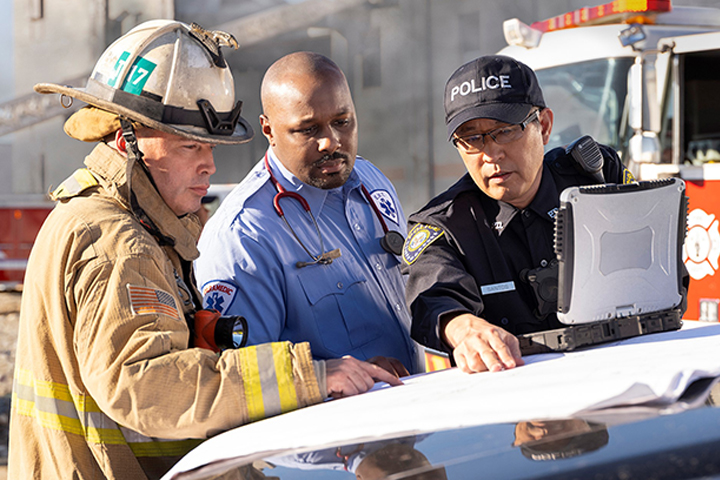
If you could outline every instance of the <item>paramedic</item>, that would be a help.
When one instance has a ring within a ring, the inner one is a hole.
[[[261,88],[262,114],[259,121],[270,147],[244,181],[228,195],[204,229],[198,246],[202,254],[196,264],[197,279],[204,298],[204,305],[230,315],[241,314],[249,321],[249,344],[281,340],[310,342],[314,358],[324,359],[347,355],[392,367],[400,375],[421,370],[415,345],[409,337],[410,317],[404,299],[404,280],[399,267],[406,221],[393,185],[375,165],[357,155],[358,130],[354,104],[344,74],[329,58],[313,52],[296,52],[280,58],[266,71]]]

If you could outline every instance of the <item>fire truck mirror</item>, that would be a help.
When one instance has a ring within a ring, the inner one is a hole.
[[[638,132],[630,139],[628,151],[629,155],[629,161],[624,163],[630,168],[631,164],[646,163],[654,163],[656,164],[660,162],[660,144],[656,132]]]
[[[643,67],[641,61],[637,61],[630,67],[628,75],[628,102],[630,107],[628,120],[630,128],[636,133],[642,130],[643,90],[642,78],[643,74],[642,69]]]

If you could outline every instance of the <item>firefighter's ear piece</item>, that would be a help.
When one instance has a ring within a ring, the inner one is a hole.
[[[126,147],[127,147],[125,138],[123,137],[123,133],[122,129],[118,129],[116,132],[115,137],[115,143],[116,147],[119,151],[123,153],[127,153],[127,151]]]

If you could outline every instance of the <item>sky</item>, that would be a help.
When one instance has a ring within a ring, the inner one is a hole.
[[[0,102],[9,100],[14,97],[13,64],[13,50],[12,46],[13,38],[13,20],[12,18],[13,4],[12,0],[0,0]]]

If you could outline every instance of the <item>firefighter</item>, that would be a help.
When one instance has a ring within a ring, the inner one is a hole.
[[[543,154],[553,126],[553,112],[546,104],[535,74],[529,67],[509,57],[493,55],[480,57],[458,68],[445,86],[445,108],[448,138],[457,149],[468,171],[460,180],[409,218],[409,233],[403,249],[404,268],[409,274],[406,296],[413,318],[411,333],[414,339],[427,346],[452,353],[453,359],[462,370],[469,372],[512,368],[523,363],[516,334],[560,328],[552,299],[532,280],[543,279],[557,290],[557,273],[553,276],[555,254],[553,249],[554,217],[558,209],[560,192],[569,186],[593,184],[602,182],[625,183],[634,180],[612,149],[599,145],[597,159],[605,161],[582,165],[562,147]]]
[[[90,104],[69,117],[64,129],[72,138],[98,143],[85,160],[86,167],[75,172],[52,195],[59,202],[41,229],[29,259],[22,302],[11,418],[9,472],[11,479],[44,478],[159,478],[178,458],[207,437],[242,424],[323,401],[329,394],[335,397],[367,391],[377,379],[396,385],[398,379],[376,366],[350,358],[313,362],[309,344],[280,342],[218,352],[190,347],[194,317],[202,302],[194,286],[191,263],[198,255],[196,244],[201,227],[196,214],[215,168],[212,151],[215,145],[244,143],[252,138],[252,129],[240,115],[241,102],[235,103],[233,79],[220,47],[237,45],[232,36],[173,21],[159,20],[139,25],[111,45],[99,59],[85,89],[49,84],[35,85],[39,93],[61,93],[65,102],[74,98]]]

